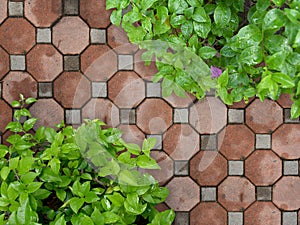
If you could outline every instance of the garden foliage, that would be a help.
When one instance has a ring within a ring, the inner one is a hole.
[[[0,224],[15,225],[36,225],[40,224],[61,225],[102,225],[106,224],[117,225],[135,224],[164,225],[170,225],[174,219],[174,210],[159,212],[155,209],[156,205],[164,201],[170,192],[167,188],[159,186],[157,181],[150,174],[140,172],[145,169],[158,169],[159,167],[155,160],[149,154],[155,143],[155,139],[145,139],[141,148],[137,144],[126,143],[121,137],[121,131],[114,128],[103,129],[104,123],[98,120],[88,120],[76,130],[70,126],[66,126],[62,123],[58,125],[56,129],[42,126],[33,131],[37,119],[32,117],[26,106],[36,101],[32,98],[24,99],[22,95],[20,101],[15,101],[11,104],[16,108],[14,115],[14,121],[9,123],[6,128],[12,134],[6,139],[7,145],[0,145]]]
[[[154,57],[158,70],[154,78],[156,82],[162,79],[163,95],[168,96],[174,91],[176,95],[184,97],[186,92],[192,93],[199,99],[203,98],[209,89],[215,89],[218,96],[228,105],[257,96],[263,101],[266,97],[274,100],[278,99],[282,93],[288,93],[294,101],[291,112],[293,118],[300,116],[300,0],[234,0],[106,0],[106,9],[113,9],[111,16],[111,22],[117,26],[121,25],[126,32],[131,42],[146,50],[142,58],[149,64]]]

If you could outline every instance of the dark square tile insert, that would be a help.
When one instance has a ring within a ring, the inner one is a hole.
[[[66,55],[68,56],[64,56],[64,70],[67,71],[78,71],[80,69],[79,56],[77,55]]]

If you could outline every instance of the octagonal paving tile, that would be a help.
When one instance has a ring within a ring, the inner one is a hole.
[[[199,187],[193,180],[188,177],[175,177],[168,183],[166,187],[170,190],[170,194],[166,200],[166,202],[170,207],[176,211],[188,211],[190,210],[200,202],[200,191]]]
[[[121,108],[133,108],[137,106],[145,97],[145,84],[143,80],[134,72],[131,71],[129,72],[120,71],[112,77],[110,81],[108,83],[108,96],[115,104]]]
[[[69,16],[67,17],[63,17],[53,28],[53,42],[56,47],[64,54],[79,54],[89,43],[89,28],[85,22],[79,17],[73,16]]]
[[[202,186],[217,186],[227,175],[227,168],[228,168],[226,159],[220,154],[216,151],[201,151],[198,153],[191,159],[190,164],[190,176],[194,179],[195,179],[198,184]]]
[[[274,131],[277,127],[283,123],[283,111],[281,107],[275,102],[267,99],[263,102],[262,102],[258,99],[255,100],[255,101],[250,104],[246,110],[246,124],[256,133],[270,133]]]
[[[141,129],[143,131],[148,134],[160,134],[164,132],[172,123],[172,108],[164,101],[160,99],[156,99],[148,98],[137,108],[137,124]]]
[[[163,148],[166,153],[168,153],[171,158],[175,160],[189,160],[193,155],[199,151],[199,134],[187,124],[173,124],[167,131],[164,135],[163,140]]]
[[[228,177],[219,185],[218,190],[218,201],[229,211],[242,211],[248,207],[249,205],[255,201],[255,187],[250,183],[248,179],[242,177],[238,177],[232,176],[233,177]]]
[[[30,107],[30,111],[33,117],[39,118],[38,119],[38,120],[34,127],[34,129],[36,129],[41,126],[54,127],[54,125],[59,124],[63,119],[64,121],[64,111],[60,105],[55,101],[52,99],[40,99]]]
[[[255,148],[255,136],[254,134],[247,126],[243,125],[238,125],[234,124],[236,125],[228,125],[225,129],[221,131],[218,137],[218,145],[219,149],[224,155],[228,160],[240,160],[246,158]]]
[[[32,22],[36,27],[50,27],[62,14],[62,4],[61,0],[49,0],[45,1],[37,0],[26,0],[25,2],[24,0],[25,7],[24,5],[25,11],[24,9],[26,18]]]
[[[283,210],[298,210],[300,207],[300,177],[298,176],[284,176],[274,185],[273,190],[273,200],[274,204],[278,207]]]
[[[89,80],[79,72],[63,72],[54,82],[54,96],[55,98],[63,107],[68,108],[79,108],[83,106],[91,97],[91,86]]]
[[[169,96],[165,98],[167,102],[168,102],[174,107],[180,108],[184,108],[190,106],[195,101],[196,97],[190,94],[186,93],[186,97],[185,98],[177,96],[173,93]]]
[[[190,225],[199,225],[200,223],[199,224],[200,220],[202,225],[203,224],[208,225],[222,225],[227,224],[227,213],[224,208],[221,207],[218,203],[214,202],[202,202],[198,205],[191,211],[190,216]]]
[[[0,44],[3,48],[7,50],[9,54],[23,54],[28,52],[32,47],[35,43],[35,28],[26,20],[22,18],[8,18],[0,27]]]
[[[10,103],[14,100],[19,100],[19,94],[23,94],[25,98],[27,98],[31,97],[36,98],[37,96],[37,83],[28,73],[24,72],[10,72],[3,80],[3,98],[9,103]]]
[[[86,20],[89,25],[94,28],[105,28],[110,24],[110,20],[111,10],[106,10],[106,1],[93,0],[89,0],[89,2],[85,1],[80,1],[80,14],[84,20]]]
[[[281,107],[286,108],[291,108],[291,107],[293,103],[293,102],[291,98],[290,94],[281,94],[281,95],[277,101],[277,102]]]
[[[0,46],[0,81],[9,70],[9,56]]]
[[[222,129],[226,124],[227,120],[227,109],[225,105],[218,99],[214,97],[207,97],[201,100],[200,100],[190,108],[190,116],[189,114],[190,124],[201,134],[205,134],[216,133]]]
[[[7,1],[0,1],[0,23],[4,22],[3,21],[7,16]]]
[[[109,46],[115,50],[118,54],[131,54],[135,53],[138,49],[138,47],[137,46],[130,43],[128,39],[127,35],[123,29],[114,25],[110,25],[107,31],[108,42]]]
[[[280,178],[282,174],[282,163],[280,158],[270,150],[257,150],[254,152],[246,159],[245,164],[245,174],[248,179],[252,181],[255,185],[259,186],[263,186],[272,185],[276,180]]]
[[[27,65],[27,71],[39,82],[46,82],[53,81],[63,70],[63,58],[61,54],[51,45],[45,44],[38,44],[26,55]]]
[[[165,152],[161,151],[152,151],[151,153],[151,157],[153,157],[161,168],[162,169],[156,170],[145,170],[146,172],[150,174],[158,181],[160,185],[164,185],[171,179],[174,174],[174,163],[173,161]]]
[[[112,49],[105,45],[90,45],[81,55],[81,68],[83,72],[90,80],[95,81],[105,81],[109,79],[117,70],[118,65],[117,64],[117,56]]]
[[[118,109],[110,100],[106,99],[92,99],[83,107],[82,112],[82,119],[96,119],[96,118],[104,122],[109,126],[111,127],[115,127],[119,125],[119,111]]]
[[[154,59],[152,60],[150,65],[148,66],[144,64],[146,63],[142,60],[141,56],[142,57],[143,52],[146,52],[143,50],[138,50],[134,56],[134,68],[137,73],[144,79],[150,81],[152,81],[153,76],[158,72]]]
[[[12,121],[12,109],[10,107],[5,101],[1,100],[0,101],[0,116],[1,120],[0,127],[0,133],[4,133],[6,125],[10,122]]]
[[[140,145],[138,146],[142,146],[142,144],[145,138],[145,134],[135,125],[123,125],[123,124],[118,126],[118,130],[119,128],[123,133],[122,137],[124,141],[125,141],[128,143],[134,143]]]
[[[283,124],[279,129],[274,132],[272,136],[272,147],[275,152],[281,157],[287,159],[296,159],[300,158],[300,147],[299,149],[300,143],[300,128],[299,124]]]
[[[245,212],[244,217],[244,224],[267,225],[280,225],[281,223],[281,212],[275,207],[273,203],[269,202],[256,202],[248,208]]]

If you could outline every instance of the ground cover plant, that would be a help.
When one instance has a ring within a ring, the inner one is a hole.
[[[159,167],[155,160],[149,154],[155,143],[155,139],[145,139],[141,147],[135,144],[127,143],[121,138],[122,134],[120,130],[113,128],[103,128],[104,123],[98,120],[88,120],[77,129],[67,126],[63,122],[57,125],[57,129],[42,126],[33,131],[37,118],[33,118],[26,107],[37,100],[30,98],[26,99],[21,95],[20,101],[13,101],[12,106],[16,108],[13,121],[8,124],[6,128],[12,134],[4,141],[8,144],[0,145],[0,224],[15,225],[36,225],[40,224],[61,225],[71,224],[76,225],[102,225],[106,224],[119,225],[131,224],[168,225],[172,224],[175,216],[173,209],[159,212],[154,207],[165,200],[169,193],[167,188],[159,186],[158,182],[150,175],[139,171],[145,169],[158,169]]]
[[[228,105],[243,100],[247,102],[249,98],[256,96],[263,100],[267,98],[274,100],[278,99],[282,93],[289,93],[293,102],[291,113],[292,118],[299,117],[300,111],[300,0],[238,0],[234,1],[230,0],[106,0],[106,9],[113,9],[111,16],[111,22],[117,26],[121,25],[126,32],[131,42],[146,50],[142,57],[148,65],[154,58],[159,72],[154,77],[155,82],[162,80],[163,95],[168,96],[174,91],[176,95],[184,97],[186,92],[192,93],[199,99],[203,98],[209,89],[215,89],[217,95]]]

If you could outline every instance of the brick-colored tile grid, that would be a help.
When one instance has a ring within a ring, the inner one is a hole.
[[[28,0],[24,1],[0,1],[0,142],[4,143],[9,133],[5,131],[5,125],[12,119],[13,111],[9,103],[21,93],[28,97],[36,97],[40,100],[29,108],[32,114],[40,119],[37,125],[51,126],[63,120],[77,127],[86,118],[99,118],[109,126],[117,127],[124,132],[124,140],[141,145],[145,137],[154,137],[157,143],[152,154],[163,169],[149,172],[172,191],[163,208],[172,207],[177,213],[174,225],[197,225],[201,224],[216,225],[235,224],[239,225],[266,224],[275,225],[296,224],[300,222],[300,200],[299,160],[300,156],[300,130],[299,119],[292,120],[289,116],[291,105],[289,97],[285,95],[275,102],[268,100],[262,103],[257,99],[251,99],[247,104],[242,102],[227,107],[212,95],[198,102],[191,94],[182,99],[173,95],[166,97],[162,96],[161,83],[153,83],[151,80],[157,69],[153,60],[148,67],[141,60],[142,51],[130,43],[123,30],[109,23],[110,11],[105,11],[105,1],[90,0],[88,5],[85,0],[53,0],[49,1]]]

